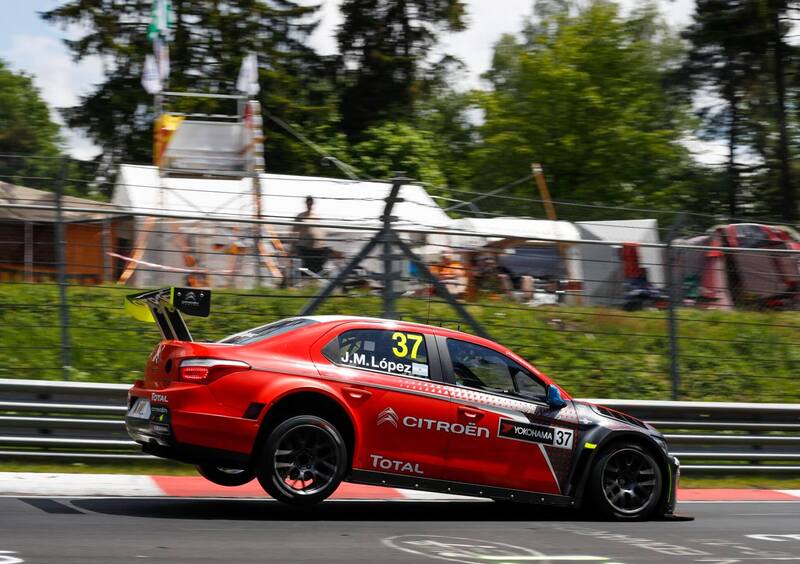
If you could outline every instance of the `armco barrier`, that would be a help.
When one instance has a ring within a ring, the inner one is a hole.
[[[593,399],[589,401],[630,413],[651,423],[665,433],[671,450],[682,462],[682,471],[689,473],[721,474],[732,473],[800,473],[800,404],[768,404],[713,402],[687,402]],[[32,380],[0,379],[0,459],[59,459],[67,461],[111,460],[159,460],[140,452],[139,446],[128,438],[123,423],[128,385]]]

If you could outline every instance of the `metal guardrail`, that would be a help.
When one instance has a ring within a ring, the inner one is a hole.
[[[31,459],[81,461],[95,460],[112,461],[148,461],[161,459],[142,454],[137,444],[128,438],[123,421],[128,385],[9,379],[0,379],[0,459]],[[800,404],[777,404],[590,399],[590,401],[626,412],[649,422],[664,432],[672,451],[682,462],[682,470],[687,473],[715,474],[740,473],[800,473]]]

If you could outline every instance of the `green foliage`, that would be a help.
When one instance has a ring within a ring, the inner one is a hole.
[[[602,308],[553,307],[532,309],[507,302],[491,301],[467,307],[496,340],[524,356],[576,396],[642,399],[670,399],[668,341],[664,312],[628,312]],[[795,382],[800,366],[800,352],[796,337],[800,320],[798,312],[766,313],[683,310],[679,312],[682,388],[683,400],[800,401],[800,387]],[[71,373],[83,381],[130,382],[141,375],[146,357],[159,338],[156,326],[139,323],[126,315],[122,307],[123,296],[136,290],[122,287],[93,288],[69,288],[73,366]],[[0,377],[61,379],[56,286],[52,285],[18,285],[5,283],[0,288]],[[267,295],[252,292],[214,292],[211,317],[187,320],[197,340],[214,340],[235,332],[296,314],[308,298],[309,292],[274,291]],[[400,299],[397,306],[404,319],[455,328],[466,327],[449,306],[434,299],[430,305],[424,300]],[[319,313],[380,316],[380,297],[349,295],[329,298]]]
[[[473,167],[470,157],[478,139],[474,117],[471,115],[475,108],[476,96],[471,92],[457,92],[451,85],[452,81],[442,79],[431,83],[427,92],[418,103],[416,123],[418,128],[425,131],[429,142],[438,146],[438,165],[444,177],[442,188],[431,188],[440,195],[447,195],[445,187],[451,189],[461,189],[471,186]],[[449,72],[455,74],[459,70],[452,68]]]
[[[51,175],[58,170],[58,163],[52,159],[59,155],[61,142],[58,125],[51,120],[49,109],[30,76],[10,70],[5,62],[0,59],[0,153],[25,155],[25,157],[5,157],[0,159],[0,181],[37,186],[36,177]]]
[[[392,120],[407,121],[415,114],[416,104],[429,78],[426,74],[432,71],[426,61],[442,30],[458,31],[464,28],[465,7],[463,0],[344,0],[340,7],[344,20],[338,31],[337,38],[343,62],[344,83],[341,101],[342,127],[350,140],[360,140],[362,134],[374,124]]]
[[[439,165],[440,150],[433,140],[430,132],[420,130],[401,122],[388,122],[370,128],[364,133],[362,141],[354,145],[351,150],[352,155],[350,162],[360,171],[373,178],[386,179],[393,177],[398,171],[411,178],[440,187],[447,182]]]
[[[624,18],[615,3],[595,0],[574,15],[568,10],[551,10],[552,15],[526,30],[522,42],[507,34],[496,44],[492,66],[485,77],[493,86],[479,101],[486,118],[479,130],[481,142],[474,152],[474,187],[501,186],[527,173],[532,162],[542,162],[553,199],[602,203],[606,205],[641,204],[670,207],[680,187],[673,180],[674,173],[687,165],[687,152],[680,142],[687,128],[683,108],[673,103],[662,87],[666,69],[680,56],[678,45],[649,3]],[[523,196],[530,193],[530,186],[523,186],[518,193]]]

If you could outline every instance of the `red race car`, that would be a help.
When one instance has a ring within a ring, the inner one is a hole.
[[[323,501],[344,481],[570,507],[589,504],[603,515],[620,519],[640,519],[673,512],[679,463],[668,451],[663,436],[644,421],[610,409],[575,400],[524,359],[492,341],[448,329],[394,320],[337,316],[294,317],[254,328],[211,343],[193,342],[180,313],[208,316],[211,291],[186,288],[170,288],[127,297],[126,306],[137,318],[158,322],[163,338],[148,359],[144,378],[131,387],[126,422],[129,434],[150,454],[196,464],[202,476],[219,485],[237,486],[256,478],[272,497],[292,505],[309,505]]]

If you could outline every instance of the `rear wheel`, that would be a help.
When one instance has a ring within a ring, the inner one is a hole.
[[[252,481],[255,477],[255,473],[247,469],[229,468],[206,465],[199,465],[195,467],[201,475],[208,480],[218,485],[231,487],[240,486]]]
[[[621,443],[612,446],[602,454],[592,469],[589,494],[594,507],[602,516],[619,520],[629,520],[646,519],[652,514],[659,502],[663,486],[662,473],[654,457],[638,445]]]
[[[321,502],[333,493],[340,483],[347,469],[347,450],[341,434],[331,423],[319,417],[303,415],[289,418],[278,425],[269,435],[262,454],[257,474],[258,480],[267,493],[278,500],[291,505],[311,505]]]

